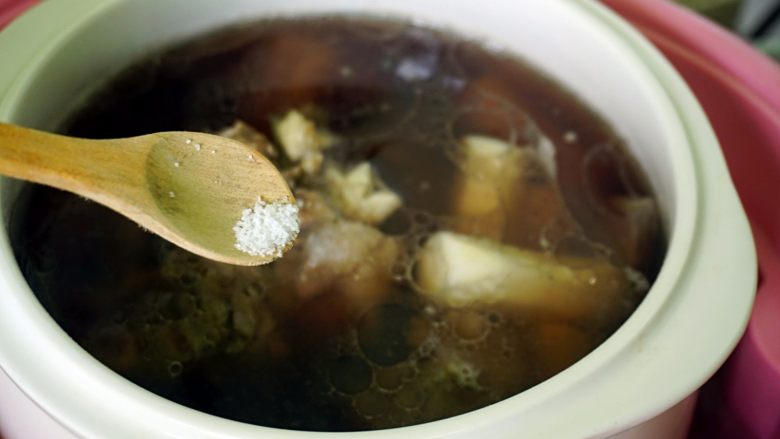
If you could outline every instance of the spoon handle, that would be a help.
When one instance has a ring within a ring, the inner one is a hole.
[[[132,196],[133,188],[143,166],[142,155],[133,150],[134,143],[124,140],[94,140],[73,138],[26,128],[10,124],[0,123],[0,174],[11,177],[55,187],[73,192],[99,202],[104,201],[110,192],[116,193],[117,186],[125,186],[119,188],[127,196]]]

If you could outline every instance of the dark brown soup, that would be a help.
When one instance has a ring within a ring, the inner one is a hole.
[[[442,32],[398,22],[323,17],[260,22],[214,34],[153,55],[113,80],[71,119],[62,131],[79,137],[112,138],[169,130],[211,131],[238,138],[260,149],[280,167],[295,192],[301,211],[301,234],[292,251],[274,264],[253,268],[230,266],[202,259],[175,247],[103,207],[49,188],[30,185],[15,212],[14,251],[29,283],[51,315],[84,349],[121,375],[155,393],[195,409],[236,420],[289,429],[338,431],[387,428],[431,421],[483,407],[534,386],[584,357],[619,327],[640,303],[659,268],[665,246],[656,209],[644,180],[613,130],[561,86],[514,58]]]

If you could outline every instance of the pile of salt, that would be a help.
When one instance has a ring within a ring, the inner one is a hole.
[[[299,232],[298,207],[295,203],[278,202],[269,203],[259,200],[254,206],[243,211],[241,217],[233,228],[236,240],[235,247],[239,250],[254,256],[271,256],[278,259],[284,251],[297,236]]]

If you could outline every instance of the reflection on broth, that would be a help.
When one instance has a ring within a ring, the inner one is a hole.
[[[512,396],[552,376],[590,352],[619,327],[642,300],[658,270],[665,249],[657,211],[644,180],[611,128],[555,83],[519,61],[448,34],[404,23],[365,19],[310,18],[261,22],[215,34],[155,55],[116,78],[73,118],[64,131],[82,137],[121,137],[168,130],[211,131],[249,143],[275,162],[292,187],[300,208],[301,232],[294,248],[271,265],[248,268],[208,261],[175,247],[100,206],[49,188],[31,186],[15,215],[14,249],[28,282],[56,321],[93,356],[130,380],[158,394],[195,409],[236,420],[289,429],[337,431],[387,428],[431,421],[473,410]]]

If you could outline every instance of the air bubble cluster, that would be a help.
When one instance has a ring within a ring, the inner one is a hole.
[[[523,334],[496,312],[446,309],[431,303],[412,303],[393,303],[378,306],[364,315],[358,325],[340,340],[332,355],[338,358],[329,368],[327,389],[324,393],[338,399],[348,398],[355,415],[361,416],[365,422],[378,428],[398,425],[402,422],[423,422],[437,413],[457,413],[508,396],[507,389],[494,385],[513,381],[510,392],[527,384],[516,371],[524,368],[524,358],[520,356]],[[464,392],[470,395],[468,402],[453,396]]]

